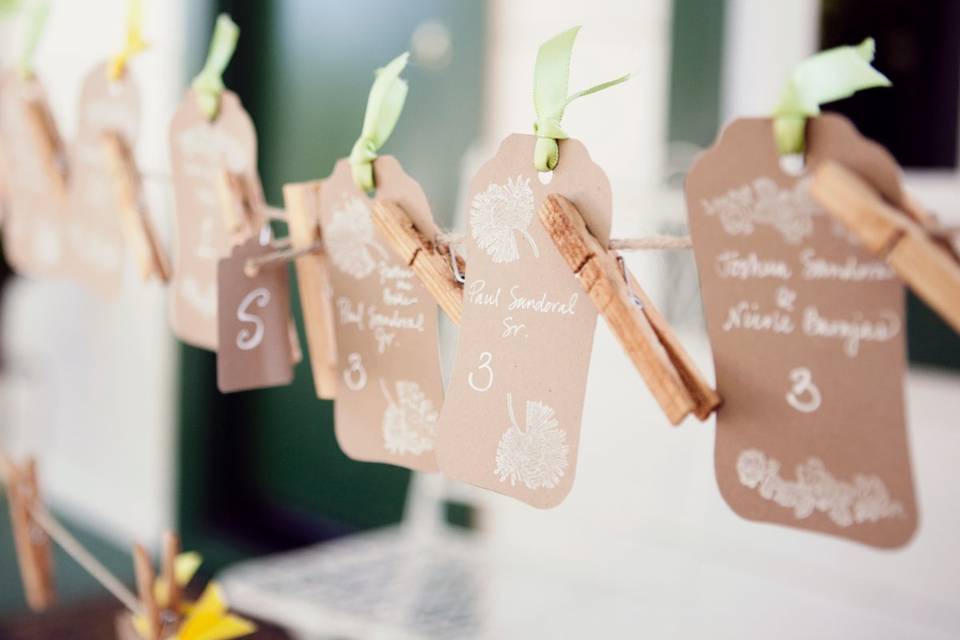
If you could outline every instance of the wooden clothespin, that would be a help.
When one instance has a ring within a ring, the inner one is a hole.
[[[180,536],[168,531],[163,536],[163,552],[160,569],[160,580],[158,580],[151,558],[142,545],[135,544],[133,548],[133,558],[140,609],[146,640],[156,640],[171,637],[182,621],[182,588],[176,579],[176,567],[177,559],[181,552]],[[116,625],[118,636],[123,640],[145,640],[138,632],[134,623],[134,614],[125,612],[118,617]]]
[[[139,266],[141,278],[144,281],[154,276],[164,283],[169,281],[171,274],[169,261],[161,246],[145,204],[140,173],[137,168],[131,150],[122,137],[115,133],[109,132],[103,135],[102,140],[103,149],[106,156],[108,170],[113,183],[125,238],[134,252]]]
[[[163,561],[161,574],[167,591],[166,607],[174,618],[179,620],[182,597],[181,586],[177,580],[176,571],[176,561],[182,550],[180,536],[170,531],[164,533],[163,548]]]
[[[943,242],[918,223],[917,211],[922,211],[916,205],[906,207],[911,211],[900,210],[885,202],[880,194],[858,175],[833,161],[825,161],[815,171],[810,193],[827,211],[858,237],[867,249],[881,256],[918,296],[928,303],[955,331],[960,332],[960,262],[954,254],[943,246]],[[930,219],[920,217],[920,222],[930,225]]]
[[[672,424],[676,425],[691,413],[703,421],[720,405],[720,397],[704,378],[682,346],[671,328],[633,278],[623,267],[616,253],[605,248],[589,231],[580,213],[570,201],[556,194],[550,194],[539,208],[539,215],[547,232],[599,311],[604,317]]]
[[[453,277],[450,249],[441,250],[436,243],[422,234],[399,204],[395,202],[378,200],[374,203],[372,216],[373,220],[399,256],[416,274],[441,307],[455,324],[459,325],[462,317],[463,303],[463,285]],[[458,256],[453,256],[460,267],[462,263]]]
[[[136,543],[133,548],[133,556],[136,582],[141,611],[140,612],[144,622],[145,640],[162,640],[163,626],[161,616],[161,612],[156,600],[155,590],[156,574],[151,560],[144,547]]]
[[[36,509],[42,508],[41,496],[39,492],[35,459],[31,458],[20,466],[1,458],[3,475],[6,479],[7,494],[21,578],[28,604],[33,611],[43,611],[53,604],[55,597],[51,546],[49,538],[45,532],[36,522],[33,515]]]
[[[231,245],[240,244],[252,235],[259,232],[259,221],[265,219],[257,213],[263,204],[262,199],[255,194],[252,186],[242,175],[224,170],[220,172],[216,185],[226,230],[231,239]]]
[[[39,159],[55,190],[58,197],[65,201],[67,194],[67,187],[69,175],[69,167],[63,143],[58,131],[52,115],[44,104],[35,100],[30,100],[25,105],[26,122],[39,155]]]
[[[330,285],[327,261],[322,252],[314,251],[295,258],[298,288],[306,333],[307,345],[316,394],[321,399],[332,399],[336,396],[337,380],[337,359],[333,313],[329,298]],[[286,208],[289,235],[292,250],[306,249],[322,239],[317,217],[322,181],[286,184],[283,188],[284,203]]]
[[[216,187],[221,211],[231,247],[241,244],[254,235],[260,233],[262,225],[268,224],[267,207],[259,188],[255,186],[243,175],[223,170],[218,177]],[[295,364],[301,362],[303,355],[295,325],[291,317],[288,329],[291,352],[291,362]]]

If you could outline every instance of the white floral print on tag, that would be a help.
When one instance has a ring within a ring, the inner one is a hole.
[[[433,450],[435,442],[438,413],[431,401],[416,383],[411,381],[399,381],[395,383],[396,401],[391,394],[386,383],[381,378],[380,385],[387,404],[382,423],[385,449],[394,454],[412,454],[417,455]]]
[[[815,511],[824,512],[836,526],[845,528],[850,526],[905,515],[901,502],[893,500],[881,479],[873,475],[855,475],[852,482],[838,481],[826,468],[822,460],[813,456],[796,468],[797,481],[789,481],[779,477],[780,463],[757,449],[747,449],[740,453],[737,463],[737,471],[741,483],[752,489],[758,489],[761,496],[781,506],[793,509],[795,517],[799,519],[807,518]]]
[[[516,420],[513,408],[512,395],[507,393],[507,406],[511,425],[500,438],[497,449],[495,474],[501,482],[509,481],[513,487],[519,482],[532,490],[543,488],[551,489],[557,486],[568,465],[569,446],[566,441],[566,432],[560,427],[553,408],[539,401],[526,401],[525,429],[521,429]]]
[[[507,183],[503,185],[492,183],[483,191],[475,195],[471,203],[469,220],[472,235],[479,247],[485,251],[495,263],[510,263],[519,259],[519,250],[515,233],[521,234],[530,245],[535,257],[539,257],[539,251],[535,241],[527,230],[533,219],[535,212],[535,201],[529,178],[518,176],[514,179],[508,178]]]
[[[334,211],[331,222],[324,230],[324,243],[333,263],[340,271],[357,279],[363,279],[372,273],[378,264],[370,249],[375,250],[383,260],[389,256],[376,240],[374,227],[369,209],[360,198],[353,197],[344,202],[342,206]]]
[[[703,200],[704,213],[718,217],[725,231],[731,235],[749,235],[753,233],[756,225],[768,225],[778,230],[788,244],[797,244],[814,232],[812,216],[822,211],[810,196],[810,178],[798,181],[792,189],[781,189],[771,178],[759,177],[749,185],[734,189],[721,196]]]

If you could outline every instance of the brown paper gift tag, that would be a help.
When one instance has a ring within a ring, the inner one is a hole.
[[[438,309],[433,299],[406,264],[398,259],[371,219],[371,199],[355,185],[347,159],[339,161],[320,189],[320,215],[321,233],[329,265],[339,377],[335,405],[336,439],[347,456],[360,460],[385,462],[424,471],[436,471],[437,417],[443,398],[438,349]],[[399,203],[421,229],[430,236],[436,231],[428,201],[419,184],[405,173],[396,159],[385,155],[374,162],[376,198]]]
[[[69,211],[65,228],[65,244],[71,275],[107,294],[115,294],[122,286],[124,245],[122,215],[117,206],[114,187],[103,146],[103,135],[108,132],[117,134],[129,148],[134,148],[140,122],[140,102],[139,91],[129,72],[115,81],[107,77],[106,64],[98,64],[85,78],[81,93],[77,134],[70,151],[71,179],[69,190]]]
[[[218,388],[224,393],[289,384],[293,378],[293,359],[289,330],[290,314],[288,269],[285,262],[273,263],[262,266],[255,275],[249,275],[245,269],[247,260],[271,251],[271,244],[261,245],[258,237],[251,237],[244,243],[234,248],[229,257],[219,260],[217,275],[218,306],[217,310],[218,326],[217,366]]]
[[[883,261],[863,248],[810,197],[810,176],[821,160],[832,159],[863,176],[895,206],[904,206],[898,167],[886,151],[861,136],[846,119],[833,114],[808,120],[806,172],[796,177],[781,170],[769,119],[741,119],[726,128],[714,146],[696,162],[687,179],[686,194],[709,335],[713,349],[718,389],[724,400],[717,417],[715,462],[718,485],[725,500],[742,517],[831,534],[879,547],[896,547],[908,541],[918,524],[906,429],[903,390],[905,363],[904,288]]]
[[[218,195],[218,184],[224,170],[239,176],[256,190],[256,201],[263,202],[262,189],[257,169],[257,140],[253,124],[236,95],[228,91],[223,93],[218,117],[211,122],[200,112],[193,92],[189,90],[172,120],[170,132],[172,174],[176,209],[176,251],[171,302],[171,319],[174,332],[183,342],[213,351],[217,345],[217,260],[226,256],[231,245],[231,239]],[[255,220],[251,228],[260,229],[264,220]]]
[[[464,310],[457,356],[440,422],[439,463],[444,474],[517,498],[541,509],[558,505],[570,491],[574,480],[585,387],[597,315],[594,307],[543,227],[535,211],[549,193],[559,193],[576,205],[593,233],[604,245],[608,240],[613,202],[608,177],[590,158],[583,144],[574,140],[560,141],[560,163],[553,173],[540,176],[533,165],[535,136],[514,134],[504,140],[493,160],[483,166],[471,183]]]
[[[22,273],[48,278],[64,271],[63,227],[66,214],[66,197],[65,186],[67,178],[66,158],[48,105],[45,91],[36,78],[22,81],[16,73],[8,72],[0,81],[0,134],[7,166],[8,212],[3,229],[5,254],[12,267]]]

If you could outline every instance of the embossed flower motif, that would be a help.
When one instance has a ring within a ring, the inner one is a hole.
[[[384,445],[389,452],[402,455],[407,453],[418,455],[434,449],[438,414],[432,402],[414,381],[399,381],[395,384],[396,402],[391,395],[385,382],[380,379],[381,389],[387,401],[387,405],[382,422]]]
[[[766,475],[767,465],[767,456],[759,450],[753,449],[748,449],[741,452],[737,461],[737,471],[741,484],[751,488],[756,488]]]
[[[702,200],[705,215],[715,216],[719,219],[724,230],[731,235],[751,235],[757,225],[771,226],[781,233],[785,241],[795,245],[813,233],[813,216],[820,211],[810,195],[810,179],[800,180],[792,189],[782,189],[769,177],[759,177],[749,185],[732,189],[720,196]]]
[[[387,253],[377,242],[374,228],[368,208],[360,198],[354,197],[348,200],[339,208],[334,210],[330,224],[324,230],[324,244],[333,264],[341,271],[360,280],[374,272],[377,262],[371,250],[375,250],[383,259],[387,258]]]
[[[780,462],[755,449],[745,449],[738,458],[737,470],[741,483],[746,487],[757,489],[760,496],[780,506],[791,509],[797,519],[805,519],[817,512],[823,513],[837,526],[843,528],[866,522],[875,522],[887,518],[900,517],[905,513],[902,504],[892,499],[887,488],[879,477],[871,475],[855,475],[852,482],[840,481],[829,472],[821,459],[812,457],[796,467],[796,481],[791,481],[780,477]]]
[[[703,201],[704,209],[707,215],[714,215],[718,217],[726,232],[732,235],[748,235],[752,233],[754,228],[751,216],[751,211],[754,202],[752,189],[748,186],[730,190],[725,196]]]
[[[568,465],[569,446],[566,441],[566,432],[560,427],[553,408],[539,401],[526,401],[525,429],[518,426],[513,410],[512,395],[507,393],[508,412],[511,424],[501,437],[497,448],[495,473],[501,482],[510,481],[511,487],[519,483],[532,490],[543,488],[551,489],[557,486]]]
[[[861,476],[854,477],[854,485],[856,489],[856,500],[854,504],[853,515],[854,520],[859,523],[866,522],[876,522],[883,518],[902,515],[904,511],[901,504],[892,500],[888,490],[881,480],[875,476]]]
[[[519,259],[519,254],[516,233],[522,235],[530,245],[535,256],[539,257],[538,248],[533,238],[527,230],[533,219],[535,211],[535,201],[529,178],[518,176],[514,179],[509,177],[505,185],[492,183],[483,191],[475,195],[471,203],[469,219],[472,237],[477,241],[478,246],[486,252],[495,263],[510,263]]]

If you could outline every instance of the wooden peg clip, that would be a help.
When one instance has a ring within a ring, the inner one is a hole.
[[[40,161],[58,197],[64,202],[66,201],[69,172],[69,167],[63,143],[53,118],[46,105],[38,101],[30,100],[25,103],[25,113],[27,126],[37,150]]]
[[[163,535],[163,552],[160,569],[160,575],[165,586],[166,600],[162,602],[158,600],[158,584],[157,575],[151,559],[145,548],[138,544],[133,546],[133,558],[139,610],[145,624],[146,640],[157,640],[173,637],[183,618],[181,609],[182,599],[181,585],[176,581],[176,561],[181,551],[180,536],[168,531]],[[122,640],[143,640],[134,623],[134,614],[126,611],[118,615],[116,622],[117,635]]]
[[[243,175],[224,170],[220,172],[216,185],[225,227],[231,239],[231,245],[239,245],[254,234],[260,232],[260,224],[263,219],[262,210],[264,203],[247,179]]]
[[[140,601],[141,613],[145,623],[145,640],[162,640],[162,624],[160,610],[156,600],[154,588],[156,580],[155,571],[150,558],[145,549],[139,544],[135,544],[133,550],[133,557],[138,596]]]
[[[378,200],[374,203],[372,217],[374,222],[399,256],[417,275],[423,284],[454,323],[459,325],[462,319],[463,301],[463,286],[453,277],[450,250],[441,251],[436,244],[421,233],[400,205],[395,202]],[[462,266],[461,258],[454,256],[458,263]]]
[[[131,150],[121,136],[113,132],[103,134],[102,143],[120,214],[124,236],[136,257],[139,267],[141,279],[145,281],[154,276],[164,284],[170,280],[171,272],[169,261],[161,246],[147,210],[143,193],[141,176],[136,166]]]
[[[863,179],[838,163],[826,160],[815,171],[810,193],[827,211],[858,237],[867,249],[881,256],[918,296],[928,303],[954,330],[960,333],[960,264],[954,255],[944,247],[941,241],[916,222],[917,205],[908,205],[909,211],[902,211],[885,202],[880,194]],[[929,219],[920,218],[921,222],[930,223]]]
[[[172,616],[179,620],[180,607],[182,599],[181,586],[176,579],[176,561],[181,552],[181,544],[180,537],[171,531],[167,531],[164,535],[163,544],[163,554],[162,575],[167,591],[167,598],[166,607],[170,612]]]
[[[622,266],[616,253],[605,248],[589,231],[579,211],[570,201],[556,194],[550,194],[539,208],[540,219],[556,246],[599,311],[604,317],[672,424],[676,425],[691,413],[703,421],[720,405],[720,397],[704,378],[682,346],[672,329],[633,278]]]
[[[42,507],[37,478],[36,462],[31,458],[20,466],[1,458],[3,475],[6,479],[7,494],[21,578],[28,604],[33,611],[43,611],[53,604],[55,597],[51,544],[48,536],[34,519],[34,511]]]
[[[336,396],[337,380],[337,359],[333,312],[329,297],[331,288],[327,260],[321,251],[313,251],[295,258],[295,266],[300,300],[303,314],[308,350],[316,394],[321,399],[332,399]],[[321,239],[318,217],[321,181],[285,184],[283,188],[284,203],[287,210],[288,231],[292,250],[298,250],[313,246]]]
[[[262,226],[268,223],[268,209],[275,212],[276,210],[267,206],[260,190],[242,175],[224,170],[220,172],[217,181],[217,192],[221,210],[231,247],[238,246],[261,231]],[[292,364],[298,364],[302,359],[302,351],[294,322],[291,317],[288,328],[288,334]]]

